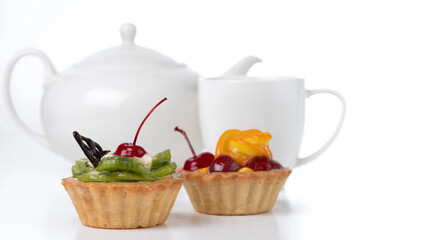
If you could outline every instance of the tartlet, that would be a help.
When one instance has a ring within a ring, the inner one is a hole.
[[[92,227],[101,228],[127,229],[152,227],[163,223],[167,220],[183,182],[181,175],[175,173],[176,163],[172,162],[170,150],[166,150],[153,156],[140,146],[136,145],[138,134],[143,124],[155,108],[167,98],[161,101],[150,111],[141,124],[132,143],[124,143],[119,145],[116,151],[104,151],[101,146],[89,138],[82,136],[77,132],[73,133],[74,137],[87,158],[77,160],[72,169],[73,177],[63,178],[61,183],[70,196],[82,224]]]
[[[219,140],[216,150],[216,157],[207,153],[203,153],[190,159],[186,161],[183,169],[177,170],[184,178],[184,185],[193,206],[196,211],[201,213],[217,215],[246,215],[263,213],[271,210],[275,204],[276,200],[281,189],[291,172],[291,170],[283,167],[277,162],[269,158],[272,154],[269,149],[268,145],[270,137],[269,133],[266,134],[254,129],[243,131],[233,129],[224,133]],[[236,148],[230,150],[229,154],[224,150],[228,149],[222,145],[227,144],[234,137],[229,135],[230,131],[236,136],[241,136],[245,134],[253,139],[258,139],[243,147],[242,151],[238,152]],[[255,156],[250,156],[251,152],[255,152]],[[255,151],[248,148],[256,147]],[[263,154],[260,149],[265,149]],[[267,136],[264,140],[260,138]],[[257,140],[260,144],[255,144]],[[256,152],[259,149],[260,153]]]

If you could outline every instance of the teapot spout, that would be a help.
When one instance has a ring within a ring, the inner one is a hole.
[[[259,58],[254,56],[247,56],[242,59],[229,69],[228,71],[221,75],[221,77],[228,77],[233,76],[246,75],[248,71],[254,64],[263,61]]]

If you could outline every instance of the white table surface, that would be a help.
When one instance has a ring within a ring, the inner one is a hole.
[[[126,230],[105,230],[86,227],[81,224],[70,199],[61,184],[61,179],[71,174],[71,164],[33,141],[23,133],[0,132],[0,150],[1,154],[0,175],[0,239],[127,239],[216,239],[366,239],[426,239],[425,228],[426,226],[425,169],[413,166],[396,165],[394,161],[389,160],[389,164],[384,165],[382,161],[372,161],[367,165],[364,161],[354,162],[354,153],[345,154],[346,160],[342,160],[342,151],[332,150],[313,163],[294,170],[285,185],[285,190],[280,193],[277,203],[270,213],[250,216],[213,216],[195,213],[183,187],[170,216],[164,225],[148,229]]]

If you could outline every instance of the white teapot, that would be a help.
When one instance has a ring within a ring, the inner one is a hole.
[[[173,131],[175,126],[185,129],[195,148],[201,151],[202,147],[198,118],[197,99],[197,80],[199,75],[183,64],[179,63],[164,55],[149,49],[135,45],[134,40],[136,29],[133,24],[123,24],[121,28],[122,44],[91,55],[73,66],[62,73],[58,73],[47,56],[39,50],[28,49],[18,52],[10,61],[6,69],[5,80],[6,102],[12,115],[20,126],[37,141],[71,161],[81,158],[83,154],[74,140],[71,132],[75,130],[97,142],[105,149],[115,150],[120,143],[132,141],[140,123],[151,108],[162,98],[167,97],[168,101],[164,103],[152,114],[143,127],[139,136],[138,143],[153,154],[169,148],[172,152],[173,160],[181,164],[190,154],[187,144],[180,135]],[[45,67],[44,95],[42,101],[41,113],[44,135],[40,135],[28,127],[17,115],[10,96],[10,80],[14,66],[19,59],[29,55],[39,57]]]

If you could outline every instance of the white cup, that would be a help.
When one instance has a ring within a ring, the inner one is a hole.
[[[292,168],[302,165],[314,159],[320,155],[327,149],[337,136],[342,126],[346,107],[344,97],[339,93],[332,90],[305,90],[303,79],[290,77],[272,77],[224,76],[217,78],[200,78],[199,83],[199,113],[202,137],[206,150],[214,153],[218,139],[223,132],[229,129],[237,129],[241,130],[256,129],[271,133],[270,147],[274,160],[278,161],[284,166]],[[341,102],[342,106],[340,120],[334,132],[328,140],[319,150],[304,158],[298,157],[301,144],[304,126],[305,106],[305,99],[318,93],[327,93],[336,96]]]

